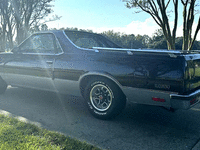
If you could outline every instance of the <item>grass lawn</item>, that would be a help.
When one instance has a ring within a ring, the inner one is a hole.
[[[0,150],[52,150],[100,150],[100,149],[84,142],[78,141],[78,140],[67,137],[59,133],[46,130],[38,127],[34,125],[22,122],[14,118],[5,116],[6,115],[0,115]]]

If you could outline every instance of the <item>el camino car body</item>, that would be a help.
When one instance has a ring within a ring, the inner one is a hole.
[[[97,118],[106,119],[116,116],[122,111],[126,104],[126,100],[141,104],[154,105],[177,109],[188,109],[199,102],[200,90],[200,54],[194,51],[190,52],[178,51],[139,49],[124,49],[109,40],[101,35],[80,31],[69,31],[51,31],[36,33],[32,35],[10,52],[5,52],[0,54],[0,93],[4,93],[8,85],[22,87],[32,88],[51,91],[79,96],[83,96],[91,113]]]

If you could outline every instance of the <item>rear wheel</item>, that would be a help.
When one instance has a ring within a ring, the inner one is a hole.
[[[87,105],[89,110],[94,117],[101,119],[109,119],[114,117],[118,115],[124,108],[126,104],[126,99],[119,87],[111,81],[107,79],[103,78],[97,78],[99,79],[94,78],[88,83],[85,89],[84,96],[87,102]]]
[[[0,79],[0,94],[6,93],[5,92],[7,88],[7,83],[2,79]]]

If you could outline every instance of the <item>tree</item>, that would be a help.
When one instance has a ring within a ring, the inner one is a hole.
[[[167,49],[167,43],[164,36],[163,31],[160,29],[159,29],[155,31],[152,38],[151,38],[149,43],[148,44],[148,48],[159,49]]]
[[[194,20],[195,4],[196,0],[181,0],[181,2],[183,5],[183,19],[184,17],[183,22],[183,45],[182,49],[187,50],[187,49],[191,50],[195,41],[197,35],[199,30],[200,30],[200,16],[199,18],[197,27],[193,38],[191,38],[192,32],[192,27]],[[187,9],[188,7],[188,11]]]
[[[6,0],[0,0],[0,8],[1,20],[2,36],[1,34],[2,38],[1,36],[2,44],[2,48],[5,48],[5,45],[8,39],[9,42],[9,47],[13,47],[13,30],[14,22],[12,13],[12,9],[10,3]]]
[[[0,0],[0,22],[1,20],[0,27],[0,43],[1,51],[6,49],[6,47],[13,48],[14,42],[15,41],[14,37],[16,37],[16,40],[18,44],[22,41],[29,35],[30,31],[30,29],[36,28],[37,27],[42,30],[46,30],[47,28],[46,24],[45,23],[50,21],[54,21],[60,18],[61,17],[56,16],[56,15],[51,18],[47,20],[44,19],[52,12],[52,5],[50,5],[50,2],[54,0]]]
[[[48,30],[48,26],[46,24],[42,24],[41,27],[42,32],[43,31],[47,31]]]
[[[13,10],[13,14],[15,18],[16,23],[17,37],[17,42],[20,43],[27,35],[30,28],[33,27],[39,26],[40,21],[46,17],[52,12],[51,6],[49,3],[53,0],[10,0],[12,5]]]
[[[149,14],[160,27],[163,31],[163,33],[167,42],[167,45],[169,50],[173,49],[174,51],[175,47],[175,44],[176,34],[178,22],[178,10],[179,0],[123,0],[128,8],[137,8]],[[200,16],[199,19],[198,24],[195,33],[194,37],[192,39],[192,28],[194,21],[195,12],[196,0],[181,0],[181,2],[184,8],[183,11],[183,38],[184,40],[182,49],[185,50],[191,50],[197,35],[200,28]],[[174,18],[174,23],[172,29],[171,28],[169,23],[169,13],[167,12],[174,12],[170,14],[173,14]],[[173,11],[170,10],[169,6],[173,6]]]
[[[165,39],[164,35],[161,29],[159,29],[155,31],[152,38],[150,38],[150,40],[148,44],[148,48],[159,49],[167,49],[167,43]],[[183,41],[183,37],[177,37],[175,41],[175,46],[176,50],[182,50]],[[199,41],[195,41],[193,45],[192,50],[196,50],[200,49],[200,41],[198,42]]]
[[[123,44],[121,40],[121,33],[119,32],[115,32],[112,30],[108,30],[110,31],[105,31],[101,34],[105,36],[106,36],[106,37],[120,46],[124,47],[123,46]]]
[[[150,37],[146,35],[143,36],[141,35],[134,36],[136,35],[132,34],[129,35],[118,32],[114,32],[113,30],[108,30],[110,31],[106,31],[101,34],[105,36],[115,43],[124,48],[133,49],[142,48],[146,48],[148,44]]]

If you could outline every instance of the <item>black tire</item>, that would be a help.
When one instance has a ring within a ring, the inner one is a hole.
[[[106,120],[109,119],[116,117],[117,115],[121,113],[121,111],[125,108],[126,102],[126,98],[118,86],[111,81],[107,79],[103,78],[93,78],[93,79],[89,81],[85,89],[84,93],[84,97],[86,100],[88,108],[92,115],[97,118]]]
[[[7,88],[7,83],[3,80],[0,78],[0,94],[6,93],[5,92]]]

